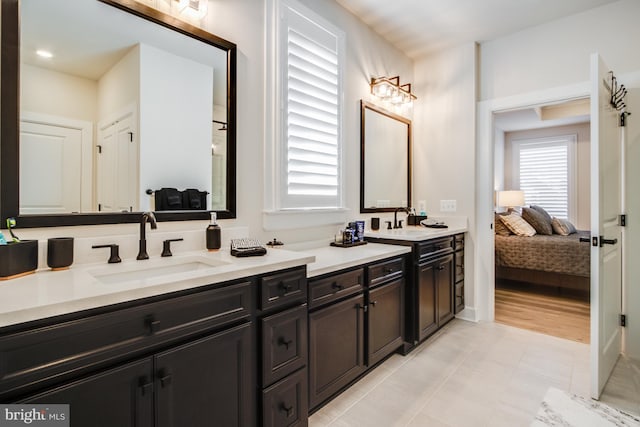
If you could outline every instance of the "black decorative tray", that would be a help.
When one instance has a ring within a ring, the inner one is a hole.
[[[367,244],[367,242],[365,241],[357,241],[359,242],[350,243],[344,244],[346,243],[331,242],[330,245],[332,246],[344,248],[359,246]]]

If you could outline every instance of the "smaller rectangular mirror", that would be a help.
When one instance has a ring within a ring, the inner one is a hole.
[[[401,207],[411,207],[411,124],[410,120],[365,101],[361,101],[361,173],[360,212],[389,212]]]

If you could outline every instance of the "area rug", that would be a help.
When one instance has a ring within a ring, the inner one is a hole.
[[[549,388],[537,413],[535,420],[531,423],[531,427],[561,426],[566,427],[601,427],[640,426],[640,418],[611,407],[603,403],[564,392],[555,388]]]

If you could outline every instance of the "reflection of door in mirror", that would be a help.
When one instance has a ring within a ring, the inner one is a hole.
[[[140,210],[138,204],[134,190],[138,175],[138,154],[137,133],[134,127],[134,111],[132,107],[126,111],[114,121],[109,121],[99,125],[98,134],[98,147],[96,164],[97,168],[96,179],[97,203],[97,210],[101,212],[130,212]]]
[[[219,131],[212,119],[227,123],[227,56],[226,52],[96,1],[79,0],[60,2],[45,0],[22,0],[21,5],[21,127],[28,112],[60,118],[64,122],[83,122],[89,124],[88,146],[74,141],[71,137],[49,136],[46,151],[39,151],[45,140],[44,136],[35,137],[33,132],[20,136],[20,214],[153,211],[153,200],[145,191],[164,188],[193,189],[209,193],[206,209],[226,209],[226,171],[227,131]],[[44,48],[52,51],[53,58],[40,58],[34,52]],[[213,146],[217,157],[211,158]],[[78,152],[71,148],[82,145]]]
[[[21,212],[29,214],[79,212],[84,208],[90,207],[91,199],[91,190],[90,183],[82,180],[83,175],[90,176],[91,171],[82,171],[83,155],[89,160],[92,147],[91,123],[67,120],[63,118],[24,112],[20,124],[21,152],[20,162],[21,202]]]
[[[361,130],[362,148],[361,175],[361,212],[392,211],[399,207],[406,207],[411,204],[410,183],[410,154],[411,122],[407,119],[369,103],[362,101]]]

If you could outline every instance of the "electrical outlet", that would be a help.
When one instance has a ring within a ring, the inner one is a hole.
[[[456,212],[457,208],[456,204],[456,200],[441,200],[440,203],[440,211],[443,212]]]

